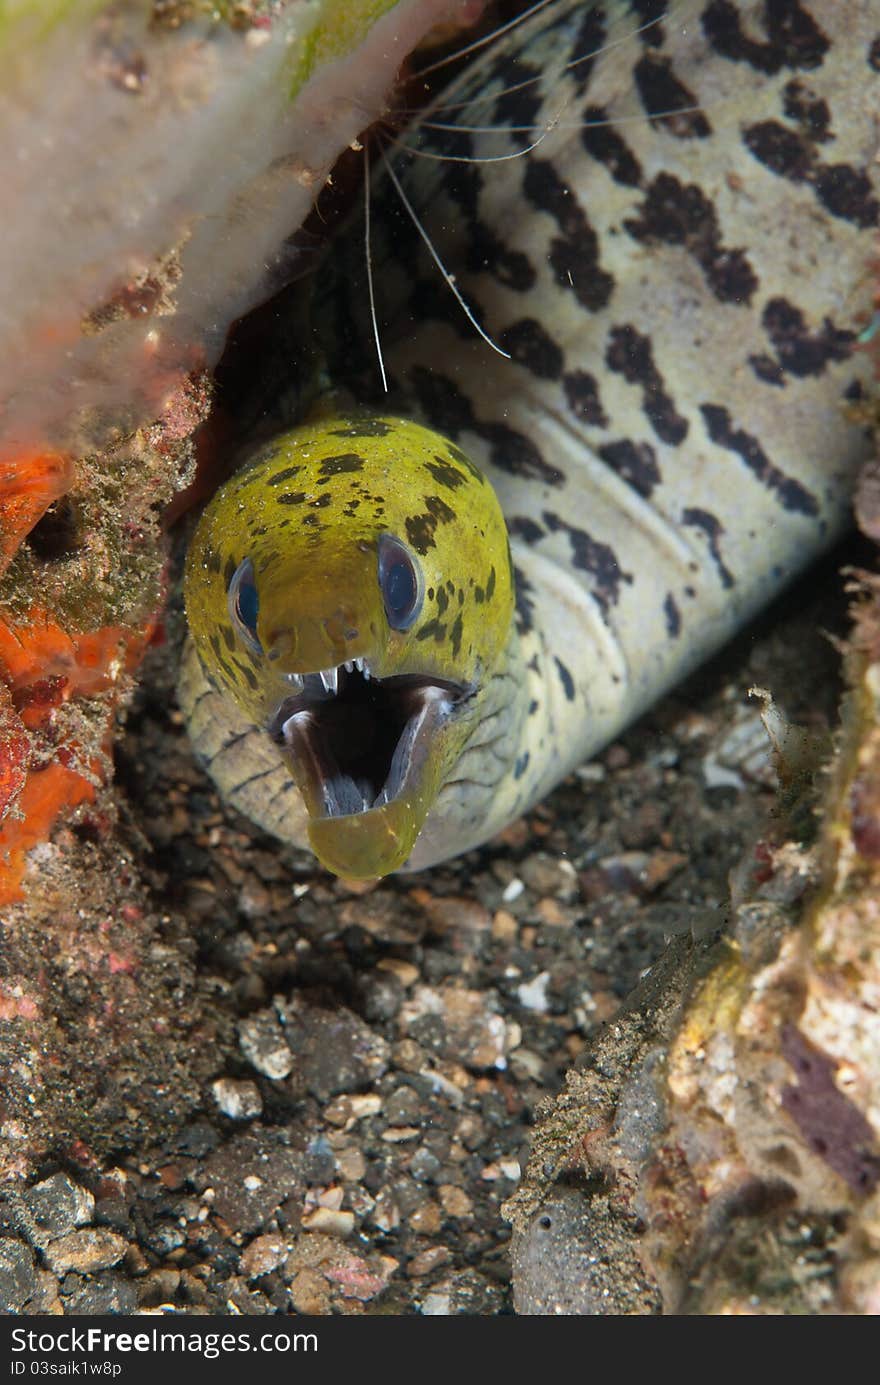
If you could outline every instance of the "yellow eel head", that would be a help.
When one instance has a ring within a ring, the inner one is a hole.
[[[475,727],[482,690],[505,649],[511,632],[514,592],[506,526],[492,485],[456,446],[425,427],[393,417],[356,415],[304,425],[277,438],[217,492],[199,521],[186,562],[185,599],[189,628],[208,679],[281,746],[309,813],[309,843],[324,867],[347,877],[380,877],[404,865],[437,795]]]

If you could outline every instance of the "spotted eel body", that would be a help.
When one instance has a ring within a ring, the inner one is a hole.
[[[410,137],[419,154],[395,161],[404,189],[480,324],[509,359],[482,341],[461,312],[389,179],[376,191],[374,274],[391,395],[377,396],[360,237],[338,248],[318,305],[332,377],[379,415],[394,464],[396,417],[419,419],[438,432],[437,462],[466,455],[491,482],[506,519],[516,586],[516,615],[501,655],[460,676],[450,655],[459,610],[475,614],[472,591],[480,583],[488,622],[485,576],[454,555],[446,577],[427,588],[411,636],[412,660],[397,671],[445,679],[470,707],[470,721],[434,785],[411,840],[389,853],[371,840],[373,784],[359,805],[311,803],[294,743],[279,732],[279,691],[266,689],[269,663],[228,654],[223,675],[210,639],[229,641],[228,584],[260,535],[267,570],[285,552],[295,493],[302,522],[322,529],[319,489],[297,476],[267,484],[295,460],[293,434],[258,459],[259,527],[234,497],[212,502],[190,557],[186,604],[200,661],[189,650],[180,691],[195,743],[224,795],[281,838],[311,843],[332,870],[367,875],[430,864],[482,842],[534,802],[724,641],[846,527],[853,478],[869,447],[857,408],[872,384],[870,362],[854,347],[869,316],[880,189],[880,22],[873,0],[690,0],[677,4],[559,2],[488,49]],[[414,561],[427,562],[469,506],[469,492],[442,464],[430,475],[393,464],[383,489],[399,485],[403,521],[433,516]],[[358,848],[322,847],[320,819],[361,818]],[[350,454],[376,442],[367,413],[348,418]],[[356,582],[376,582],[375,549],[387,520],[377,514],[370,571]],[[296,569],[287,582],[288,624],[296,624]],[[340,472],[336,512],[358,495]],[[324,536],[334,554],[340,533],[328,524]],[[374,482],[359,497],[378,510]],[[327,445],[318,420],[309,446]]]

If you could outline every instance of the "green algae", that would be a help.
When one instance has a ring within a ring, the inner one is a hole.
[[[295,46],[293,59],[288,72],[290,100],[295,97],[320,66],[346,56],[355,50],[374,24],[397,5],[398,0],[362,0],[362,4],[352,5],[349,0],[324,0],[320,16],[309,33]]]

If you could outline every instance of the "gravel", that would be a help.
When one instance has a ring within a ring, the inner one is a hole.
[[[12,1312],[125,1313],[160,1306],[178,1313],[494,1315],[513,1312],[509,1231],[500,1207],[516,1190],[539,1108],[673,935],[723,923],[731,873],[759,835],[774,800],[749,738],[731,733],[757,714],[746,697],[751,685],[768,686],[792,718],[819,729],[835,719],[837,656],[822,630],[844,628],[834,568],[827,564],[724,656],[484,849],[429,872],[353,887],[325,875],[306,854],[263,837],[221,803],[191,754],[172,693],[179,619],[172,611],[165,645],[152,650],[117,753],[116,801],[121,835],[107,854],[95,832],[56,838],[52,870],[90,867],[90,881],[113,880],[120,842],[140,871],[139,912],[125,915],[141,969],[124,976],[84,969],[96,997],[90,1050],[100,1050],[108,1014],[100,987],[126,984],[126,1021],[147,1035],[118,1067],[80,1064],[75,1110],[60,1082],[41,1114],[42,1141],[0,1226],[0,1296]],[[516,1266],[519,1300],[544,1312],[570,1306],[566,1284],[589,1282],[567,1264],[578,1238],[565,1232],[578,1209],[561,1205],[552,1225]],[[78,927],[102,936],[109,896],[93,895]],[[23,1145],[38,1142],[22,1102]],[[633,1308],[651,1312],[635,1277]],[[721,782],[707,763],[727,767],[737,780]],[[80,1030],[65,1030],[72,1065]],[[615,1245],[612,1205],[603,1248]]]

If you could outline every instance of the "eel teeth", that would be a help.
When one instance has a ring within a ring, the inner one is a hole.
[[[322,686],[326,692],[336,695],[338,687],[338,667],[334,667],[329,669],[320,671],[319,676]]]
[[[354,659],[353,664],[358,671],[366,680],[370,680],[370,675],[365,658],[362,656]]]
[[[303,687],[303,679],[302,675],[292,672],[287,672],[282,675],[285,681],[298,690],[301,691]]]

